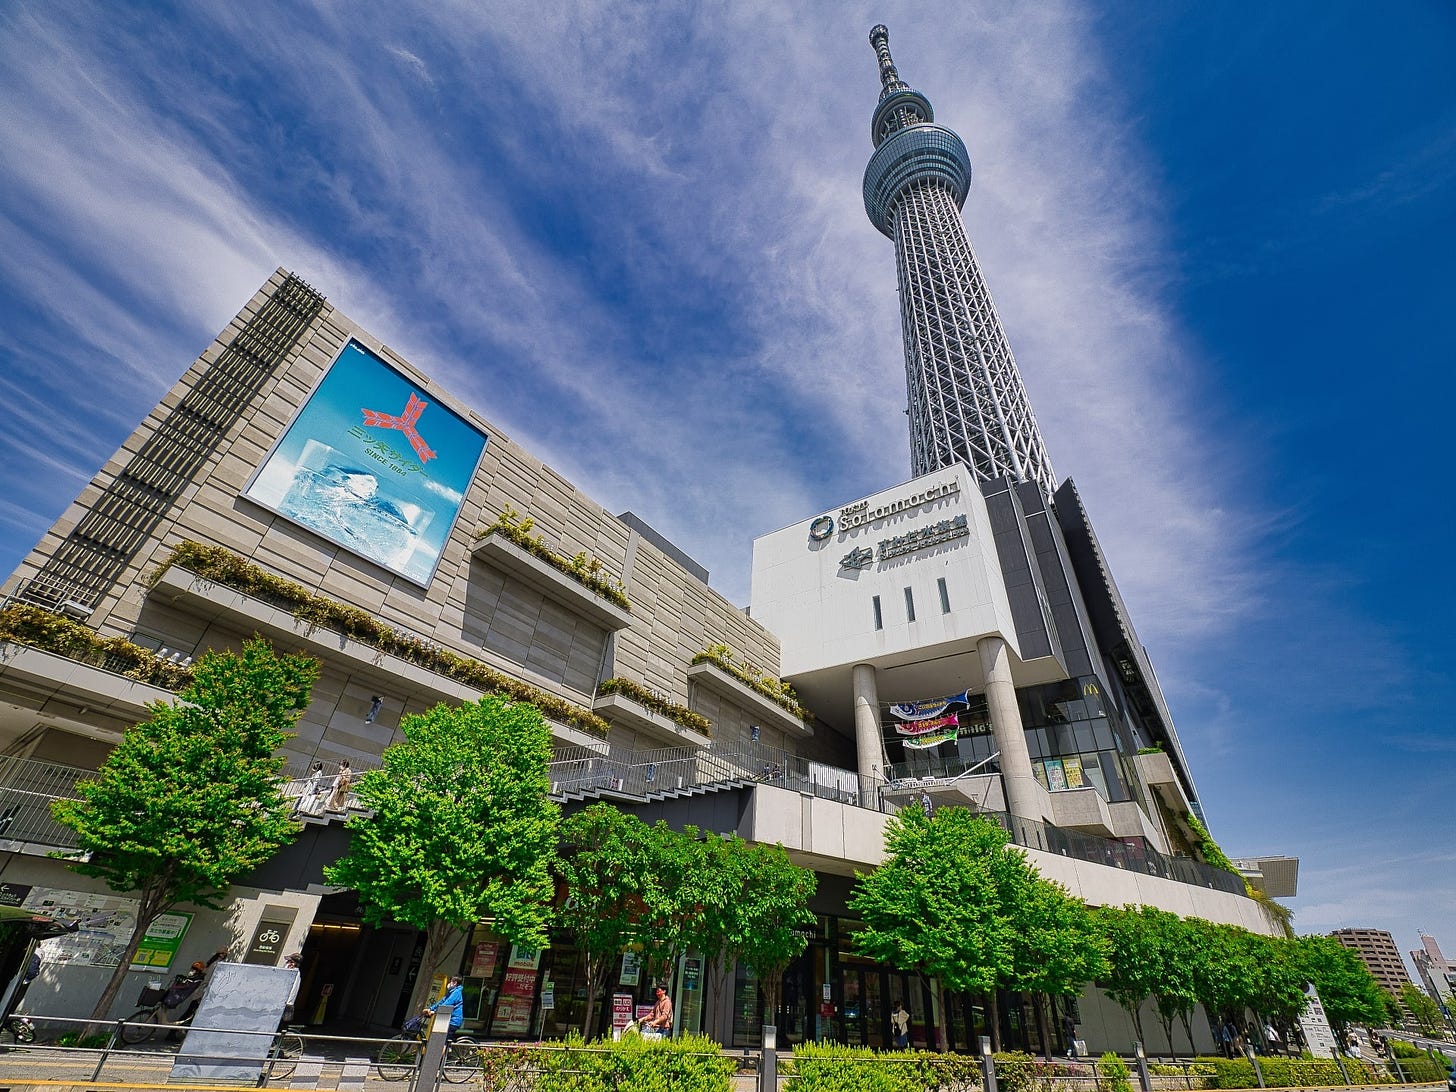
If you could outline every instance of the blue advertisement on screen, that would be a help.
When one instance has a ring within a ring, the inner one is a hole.
[[[455,413],[435,403],[408,380],[355,341],[349,342],[244,491],[244,496],[375,563],[423,586],[430,581],[487,441],[486,436]]]

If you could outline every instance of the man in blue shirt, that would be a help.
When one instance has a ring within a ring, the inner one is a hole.
[[[463,1021],[463,979],[459,975],[449,977],[444,993],[435,1005],[427,1008],[426,1012],[432,1016],[437,1008],[443,1005],[451,1007],[448,1037],[453,1038],[459,1035]]]

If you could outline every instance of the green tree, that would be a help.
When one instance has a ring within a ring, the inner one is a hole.
[[[1139,1041],[1146,1042],[1141,1020],[1141,1008],[1162,982],[1161,932],[1158,926],[1162,912],[1154,908],[1128,905],[1123,907],[1100,907],[1094,911],[1094,919],[1104,939],[1108,968],[1099,981],[1104,992],[1128,1013]]]
[[[688,949],[705,941],[705,899],[712,895],[704,890],[713,880],[703,875],[707,857],[703,842],[697,840],[695,827],[688,834],[672,830],[665,821],[660,820],[650,828],[646,845],[647,861],[641,881],[643,913],[638,935],[647,974],[667,983],[671,969]]]
[[[1434,1037],[1443,1037],[1445,1029],[1439,1005],[1426,993],[1411,983],[1404,983],[1401,988],[1401,1002],[1405,1009],[1410,1012],[1416,1024],[1424,1035]]]
[[[1343,1036],[1351,1024],[1379,1024],[1386,1011],[1381,989],[1357,954],[1331,937],[1307,935],[1297,938],[1296,945],[1298,966],[1306,979],[1315,987],[1332,1026]]]
[[[554,868],[568,890],[566,900],[558,915],[559,924],[573,933],[584,958],[587,995],[582,1033],[591,1036],[597,1004],[619,956],[636,941],[644,906],[640,893],[643,880],[651,865],[649,828],[640,819],[602,801],[566,818],[561,825],[561,850]]]
[[[748,867],[737,909],[734,935],[730,938],[728,966],[736,958],[754,972],[763,990],[767,1022],[775,1022],[782,989],[782,977],[789,964],[803,952],[808,944],[803,930],[817,920],[807,904],[816,891],[817,879],[812,870],[794,865],[781,845],[754,845],[747,847]]]
[[[104,880],[111,889],[137,896],[137,924],[116,968],[96,1002],[91,1019],[106,1019],[143,935],[156,918],[181,903],[220,909],[234,880],[265,861],[295,836],[298,828],[281,793],[279,749],[307,705],[319,665],[301,654],[277,656],[264,640],[248,640],[240,652],[211,651],[200,657],[178,702],[150,704],[150,718],[128,730],[94,777],[76,785],[77,798],[53,803],[55,820],[76,832],[79,850],[87,859],[71,861],[72,870]]]
[[[886,861],[873,873],[861,875],[847,904],[865,923],[854,939],[859,951],[868,957],[919,974],[928,987],[934,985],[942,1015],[946,989],[987,993],[993,1000],[992,1038],[999,1038],[994,1010],[995,988],[1012,974],[1012,926],[1002,901],[1002,892],[1020,889],[1021,876],[1030,868],[1021,852],[1009,847],[1005,830],[963,808],[944,807],[927,816],[919,808],[906,808],[890,819],[885,828]]]
[[[443,957],[478,921],[489,920],[495,932],[512,943],[536,949],[545,948],[554,887],[551,873],[558,837],[559,811],[548,797],[551,736],[539,708],[491,694],[455,708],[442,704],[400,722],[405,739],[385,749],[382,768],[366,772],[357,783],[357,799],[372,813],[351,817],[349,853],[323,871],[328,882],[357,890],[366,922],[377,925],[397,921],[427,932],[417,991],[426,990]]]
[[[1060,885],[1029,871],[1014,878],[1020,890],[1001,891],[1002,904],[1012,920],[1011,973],[1002,984],[1009,989],[1030,992],[1043,1043],[1049,1059],[1053,1040],[1049,1025],[1047,1000],[1052,996],[1076,996],[1088,982],[1104,974],[1108,966],[1104,941],[1085,902],[1072,896]]]

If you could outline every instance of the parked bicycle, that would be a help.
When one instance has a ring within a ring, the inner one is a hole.
[[[25,1045],[34,1042],[36,1035],[34,1027],[29,1018],[21,1014],[13,1013],[0,1022],[0,1043]]]
[[[381,1045],[376,1056],[375,1066],[381,1078],[393,1081],[408,1079],[419,1067],[428,1033],[428,1018],[414,1017],[406,1022],[401,1032]],[[441,1076],[450,1083],[464,1083],[476,1077],[481,1072],[480,1043],[466,1036],[457,1036],[447,1042]]]
[[[178,996],[176,985],[167,989],[150,986],[143,987],[136,1002],[140,1007],[124,1019],[120,1032],[121,1041],[132,1046],[146,1041],[164,1029],[170,1034],[179,1034],[181,1030],[189,1025],[196,1008],[196,1003],[182,1011],[182,1003],[187,999],[187,995]],[[175,1009],[177,1015],[168,1015]]]
[[[268,1056],[268,1075],[270,1079],[286,1079],[292,1076],[303,1053],[304,1047],[303,1039],[296,1028],[291,1026],[281,1030],[275,1037]]]
[[[197,1000],[184,1009],[182,1005],[170,1006],[166,1004],[170,991],[152,987],[144,987],[138,999],[139,1009],[124,1020],[120,1036],[123,1043],[134,1045],[144,1042],[164,1031],[177,1040],[190,1025],[198,1006]],[[270,1077],[283,1079],[292,1075],[303,1052],[303,1040],[294,1027],[287,1027],[275,1035],[268,1054],[268,1069]],[[179,1015],[169,1018],[165,1015],[174,1008]],[[34,1039],[34,1031],[31,1027],[30,1038]]]

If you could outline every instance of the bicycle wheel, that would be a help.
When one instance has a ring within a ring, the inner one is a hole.
[[[481,1072],[480,1045],[475,1040],[461,1036],[447,1044],[441,1076],[449,1083],[463,1083],[471,1080]]]
[[[159,1009],[154,1007],[139,1010],[126,1018],[120,1033],[122,1042],[132,1045],[140,1043],[152,1037],[159,1028]]]
[[[270,1078],[285,1079],[292,1076],[303,1051],[303,1041],[301,1037],[291,1032],[283,1032],[276,1037],[270,1061],[269,1074]]]
[[[376,1068],[381,1078],[392,1081],[408,1079],[415,1070],[419,1054],[419,1044],[415,1036],[399,1034],[381,1044],[376,1057]]]
[[[10,1019],[7,1023],[7,1027],[17,1044],[28,1044],[35,1042],[36,1034],[33,1025],[27,1020]]]

